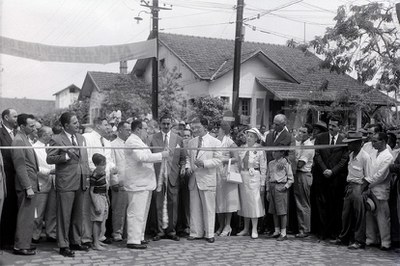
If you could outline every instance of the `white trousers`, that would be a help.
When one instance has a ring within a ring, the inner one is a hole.
[[[138,191],[136,192],[128,191],[128,202],[129,202],[127,210],[127,244],[140,244],[142,240],[144,240],[146,224],[147,219],[151,201],[152,191]]]
[[[197,186],[192,190],[190,192],[190,236],[200,238],[204,237],[209,238],[214,237],[215,216],[216,198],[216,191],[199,190]]]

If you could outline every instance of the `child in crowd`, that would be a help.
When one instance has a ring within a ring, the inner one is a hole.
[[[93,223],[93,249],[98,250],[106,250],[102,245],[104,244],[99,240],[101,235],[101,229],[103,224],[106,220],[108,216],[108,204],[106,174],[105,170],[106,166],[106,157],[98,153],[95,153],[92,158],[93,163],[96,167],[91,175],[90,180],[90,194],[92,202],[91,209],[91,220]]]
[[[269,204],[268,212],[273,215],[274,224],[275,230],[273,236],[275,238],[279,241],[287,240],[286,230],[287,222],[287,196],[288,190],[293,183],[294,179],[293,173],[290,165],[285,157],[285,151],[273,151],[273,156],[274,160],[270,161],[268,165],[268,170],[266,180],[266,185],[267,197]]]

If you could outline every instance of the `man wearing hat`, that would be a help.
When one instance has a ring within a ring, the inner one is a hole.
[[[321,133],[329,131],[328,130],[326,123],[322,121],[318,121],[318,122],[312,125],[313,126],[313,130],[312,135],[310,139],[310,141],[314,144],[316,136]]]
[[[349,131],[347,137],[343,139],[343,143],[347,143],[349,151],[350,151],[348,169],[347,182],[342,213],[342,227],[341,232],[338,238],[331,242],[338,245],[354,242],[347,247],[350,249],[359,249],[365,247],[366,230],[365,219],[365,208],[362,193],[362,187],[363,181],[370,173],[371,158],[362,148],[363,136],[361,132]]]

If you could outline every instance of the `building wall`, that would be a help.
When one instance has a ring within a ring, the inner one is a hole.
[[[68,108],[72,103],[78,99],[79,93],[80,92],[71,93],[70,94],[69,89],[67,89],[61,92],[56,95],[56,108],[59,109]]]
[[[101,104],[103,101],[105,97],[105,95],[97,90],[98,89],[93,89],[90,99],[89,121],[85,121],[90,124],[91,124],[94,118],[100,114]]]

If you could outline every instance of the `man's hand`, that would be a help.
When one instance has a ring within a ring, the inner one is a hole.
[[[277,164],[277,170],[280,171],[284,170],[285,166],[285,164],[281,162]]]
[[[51,169],[49,174],[55,174],[55,169]]]
[[[364,178],[363,183],[361,186],[361,190],[362,192],[366,191],[369,187],[370,183],[366,180]]]
[[[198,159],[193,163],[199,168],[204,168],[204,162],[202,160],[198,160]]]
[[[269,201],[270,203],[271,199],[271,194],[268,190],[267,193],[267,201]]]
[[[34,194],[34,192],[32,188],[28,188],[27,190],[26,188],[26,198],[30,199],[33,198]]]
[[[111,186],[112,191],[117,192],[119,191],[119,185],[118,184],[116,185]]]
[[[96,205],[95,208],[95,212],[98,216],[99,215],[101,214],[101,210],[99,207],[98,209]]]
[[[168,158],[169,156],[169,151],[166,150],[161,152],[162,156],[162,158]]]
[[[332,176],[332,170],[328,169],[326,169],[323,173],[324,176],[328,178]]]
[[[191,168],[185,168],[186,174],[190,176],[191,174],[192,176],[193,170]]]
[[[286,186],[281,186],[283,187],[277,187],[276,190],[280,192],[285,192],[287,190]]]
[[[68,149],[67,152],[68,156],[72,159],[79,161],[79,159],[77,155],[76,154],[74,149]]]

